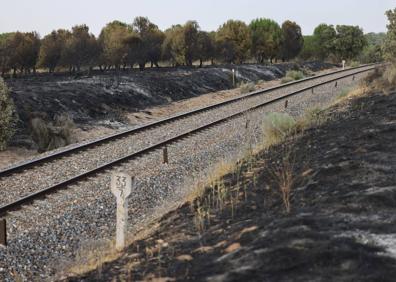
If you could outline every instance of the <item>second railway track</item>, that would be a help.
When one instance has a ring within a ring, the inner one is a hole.
[[[374,69],[373,65],[360,67],[331,73],[255,92],[225,101],[218,104],[198,109],[115,135],[69,149],[63,150],[6,170],[0,171],[0,215],[38,197],[42,196],[51,191],[73,183],[102,170],[133,157],[140,156],[145,153],[159,148],[171,142],[245,112],[251,109],[271,102],[330,82]]]

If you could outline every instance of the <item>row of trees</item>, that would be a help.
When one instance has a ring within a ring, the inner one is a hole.
[[[83,66],[91,68],[97,66],[103,70],[111,68],[121,69],[137,64],[142,70],[148,62],[153,66],[158,66],[159,61],[169,61],[173,66],[184,65],[191,66],[195,61],[199,61],[201,66],[206,61],[219,61],[229,63],[241,63],[253,57],[260,63],[277,58],[288,60],[297,56],[303,46],[303,38],[300,26],[294,22],[286,21],[281,27],[275,21],[268,19],[258,19],[253,21],[248,25],[241,21],[230,20],[220,26],[216,32],[208,32],[201,30],[197,22],[189,21],[183,25],[175,25],[163,32],[154,24],[144,17],[136,17],[132,24],[128,24],[118,21],[114,21],[106,25],[97,38],[91,33],[87,25],[78,25],[69,30],[60,29],[52,32],[41,39],[36,32],[24,33],[20,32],[0,34],[0,68],[3,75],[9,71],[30,73],[35,72],[37,67],[46,68],[51,72],[60,67],[67,68],[71,71],[79,71]]]
[[[358,26],[338,25],[335,28],[333,25],[321,24],[315,28],[313,35],[309,36],[304,36],[304,40],[305,44],[300,56],[304,59],[311,58],[315,58],[320,60],[331,59],[338,60],[342,59],[351,60],[358,58],[358,57],[368,45],[368,40],[364,34],[362,29]]]
[[[0,68],[3,75],[9,71],[18,72],[35,72],[37,67],[46,68],[51,72],[59,68],[67,68],[71,71],[80,71],[82,67],[92,68],[97,65],[102,71],[111,68],[119,69],[137,65],[143,70],[148,62],[152,66],[158,66],[160,61],[166,61],[175,66],[184,65],[191,66],[195,61],[199,61],[201,66],[205,61],[217,61],[229,63],[240,63],[253,58],[260,63],[280,59],[284,61],[292,59],[299,55],[304,59],[318,59],[322,60],[333,57],[338,60],[355,58],[360,54],[367,44],[367,40],[362,31],[359,27],[341,25],[334,27],[330,25],[322,24],[317,27],[312,36],[303,36],[299,25],[291,21],[285,21],[281,26],[275,21],[263,18],[254,20],[248,25],[241,21],[231,19],[219,27],[217,31],[209,32],[201,30],[197,22],[189,21],[183,25],[175,25],[163,32],[153,23],[143,17],[136,17],[132,24],[128,24],[118,21],[114,21],[106,25],[97,38],[91,33],[86,25],[75,26],[70,30],[61,29],[50,33],[41,39],[36,32],[24,33],[19,32],[0,34]]]

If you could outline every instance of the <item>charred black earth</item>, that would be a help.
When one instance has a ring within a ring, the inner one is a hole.
[[[265,80],[270,80],[282,77],[288,69],[302,69],[310,71],[316,71],[326,68],[332,67],[332,65],[315,62],[299,64],[278,64],[269,66],[259,65],[221,66],[198,68],[184,68],[172,69],[166,68],[147,70],[141,72],[137,70],[117,73],[107,73],[103,74],[96,72],[92,75],[73,76],[61,74],[55,75],[41,74],[36,76],[11,79],[5,81],[11,89],[11,95],[16,105],[19,121],[17,127],[17,133],[13,141],[14,145],[31,146],[29,125],[32,118],[39,116],[45,120],[50,121],[57,115],[67,114],[78,125],[88,125],[100,120],[105,120],[123,122],[122,113],[140,110],[150,106],[163,105],[170,102],[197,96],[211,92],[232,88],[232,68],[237,69],[237,82]]]
[[[396,149],[394,142],[396,135],[396,93],[387,95],[375,93],[342,104],[327,111],[327,121],[322,125],[312,128],[280,145],[258,154],[253,162],[245,163],[242,167],[242,181],[236,172],[228,174],[223,180],[229,192],[238,191],[242,194],[236,204],[226,203],[221,210],[211,209],[210,220],[206,220],[204,229],[196,227],[197,214],[189,203],[163,217],[154,233],[144,240],[136,241],[121,258],[85,275],[69,279],[69,281],[124,281],[145,280],[161,277],[162,281],[371,281],[396,281]],[[291,209],[287,214],[279,192],[279,183],[274,175],[284,172],[292,176]],[[237,188],[242,184],[245,188]]]

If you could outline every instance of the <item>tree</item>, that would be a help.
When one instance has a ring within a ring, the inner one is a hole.
[[[178,25],[173,26],[165,32],[165,39],[162,47],[163,51],[163,58],[171,61],[175,65],[180,65],[184,64],[188,66],[192,66],[194,60],[198,58],[198,50],[197,46],[198,42],[198,35],[200,31],[198,23],[194,21],[189,21],[182,26]]]
[[[90,66],[94,65],[99,55],[99,47],[95,37],[93,34],[89,33],[89,27],[85,25],[77,25],[72,28],[72,32],[68,34],[65,34],[65,38],[66,38],[64,47],[62,51],[62,64],[70,67],[70,69],[80,71],[82,66]]]
[[[322,24],[321,24],[315,28],[313,36],[314,36],[315,51],[316,55],[315,55],[318,59],[323,60],[329,57],[330,54],[334,53],[334,42],[336,38],[336,31],[332,25]]]
[[[65,30],[53,31],[42,39],[41,44],[40,52],[39,53],[38,66],[48,68],[49,72],[53,72],[60,62],[63,50],[66,44],[67,37],[70,37],[70,32]]]
[[[301,51],[303,47],[304,43],[304,39],[302,35],[301,28],[299,25],[294,22],[289,21],[285,21],[282,25],[282,35],[281,50],[280,55],[283,61],[292,59],[296,57]]]
[[[316,48],[315,39],[313,35],[309,35],[311,36],[303,36],[303,47],[299,55],[300,58],[304,60],[306,60],[315,59],[316,57],[317,52]]]
[[[386,59],[392,61],[396,61],[396,8],[393,10],[389,10],[385,13],[387,17],[389,22],[387,26],[388,30],[384,44],[383,50],[385,58]]]
[[[2,33],[4,34],[0,34],[0,67],[1,75],[4,76],[6,72],[7,72],[11,69],[10,60],[12,55],[12,51],[13,51],[10,46],[10,38],[12,38],[13,34],[14,33]]]
[[[15,108],[9,94],[9,90],[7,86],[2,78],[0,78],[0,151],[6,148],[7,143],[14,133],[14,122]]]
[[[261,18],[252,21],[249,26],[251,31],[252,45],[252,55],[254,55],[259,63],[263,63],[264,61],[269,59],[272,64],[272,61],[279,53],[281,45],[282,35],[282,31],[279,25],[274,20]]]
[[[222,60],[228,63],[242,63],[248,56],[249,51],[251,44],[251,40],[250,31],[248,27],[244,22],[235,20],[229,20],[219,28],[216,34],[216,44],[218,49],[218,53]]]
[[[131,61],[137,61],[142,70],[147,62],[151,62],[151,66],[156,65],[158,68],[158,63],[161,57],[161,47],[165,36],[162,31],[159,30],[158,26],[149,21],[149,19],[144,17],[136,17],[132,25],[133,31],[138,35],[139,39],[132,42],[132,48],[129,53],[129,57]]]
[[[22,72],[29,73],[32,68],[35,73],[38,55],[40,47],[40,38],[36,32],[31,32],[25,33],[17,32],[13,33],[7,41],[7,47],[10,51],[10,57],[8,62],[10,67],[14,70],[15,75],[17,68]]]
[[[118,21],[114,21],[107,24],[102,30],[99,37],[99,42],[102,51],[101,55],[100,64],[107,66],[115,66],[116,69],[119,69],[121,65],[125,64],[127,62],[128,50],[128,46],[127,44],[133,34],[131,27],[124,23]]]
[[[183,52],[183,27],[180,25],[175,25],[165,31],[165,39],[162,45],[162,58],[165,60],[169,60],[173,66],[181,65],[184,63]]]
[[[381,62],[383,59],[383,49],[384,42],[386,38],[386,34],[384,33],[367,33],[369,34],[365,34],[365,36],[367,43],[363,50],[359,56],[359,61],[363,63],[370,63]]]
[[[200,62],[200,67],[202,67],[203,63],[203,61],[210,60],[211,60],[212,64],[215,56],[215,48],[214,37],[215,35],[204,31],[200,31],[198,34],[197,45],[197,50],[198,58]]]
[[[345,59],[350,60],[355,58],[361,53],[363,49],[367,44],[366,38],[364,36],[362,29],[357,26],[337,25],[336,28],[337,33],[336,38],[334,41],[334,48],[335,52],[339,59]]]

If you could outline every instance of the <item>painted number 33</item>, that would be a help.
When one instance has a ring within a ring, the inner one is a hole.
[[[126,187],[126,177],[122,176],[117,176],[117,180],[116,183],[117,187],[121,189],[125,187]]]

